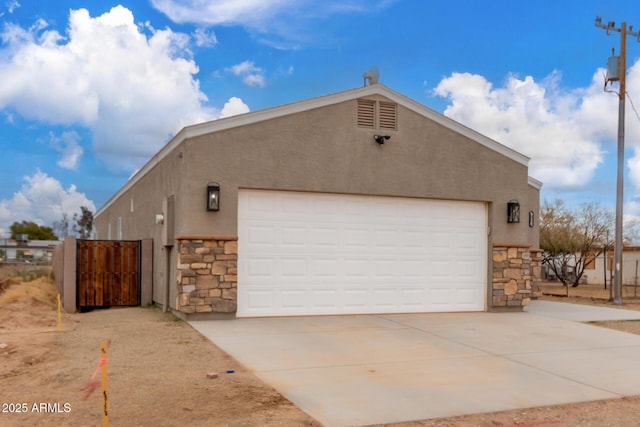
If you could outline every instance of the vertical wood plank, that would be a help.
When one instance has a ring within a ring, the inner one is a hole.
[[[121,280],[122,298],[121,305],[128,305],[129,299],[129,285],[128,281],[129,263],[129,242],[123,242],[122,247],[122,259]]]
[[[113,242],[107,241],[105,243],[105,256],[104,267],[105,271],[103,272],[104,282],[104,300],[105,306],[110,306],[114,304],[113,298]]]
[[[135,250],[136,242],[129,242],[128,253],[128,271],[127,275],[128,291],[128,305],[136,305],[137,299],[135,281],[133,280],[136,269],[135,256]]]
[[[85,278],[86,274],[86,256],[84,242],[82,241],[78,241],[78,263],[77,282],[78,302],[78,306],[82,307],[87,305],[86,296],[86,282]]]
[[[131,281],[132,297],[130,301],[132,305],[138,305],[140,297],[140,269],[139,271],[140,263],[140,255],[141,251],[140,248],[141,242],[137,241],[132,243],[132,268]]]
[[[104,256],[105,246],[104,242],[98,241],[94,245],[96,249],[96,265],[94,274],[95,292],[95,302],[96,306],[104,306],[103,295],[103,283],[104,261]]]
[[[95,306],[95,254],[96,250],[95,245],[91,245],[91,242],[87,241],[86,243],[87,251],[87,303],[88,306]]]
[[[122,255],[121,242],[117,241],[113,241],[113,246],[114,266],[113,273],[113,281],[114,305],[122,305],[121,277],[122,265]]]

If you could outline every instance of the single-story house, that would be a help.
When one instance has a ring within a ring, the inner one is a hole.
[[[46,263],[50,263],[52,259],[52,254],[55,247],[63,242],[62,241],[46,240],[29,240],[25,237],[20,239],[0,239],[0,257],[5,262],[19,262],[30,261]]]
[[[186,317],[204,313],[241,317],[338,314],[521,310],[540,281],[538,216],[541,182],[528,176],[529,158],[378,83],[359,88],[187,127],[181,130],[95,214],[95,239],[153,239],[153,300]]]
[[[615,253],[613,249],[608,249],[606,253],[602,253],[596,257],[591,256],[587,256],[587,260],[582,278],[582,283],[592,285],[604,285],[606,279],[607,284],[613,283],[614,271]],[[640,246],[632,245],[626,245],[623,247],[622,260],[622,285],[640,285]]]

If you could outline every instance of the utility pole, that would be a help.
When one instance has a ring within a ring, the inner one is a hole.
[[[595,22],[596,27],[605,29],[608,36],[612,30],[621,34],[620,54],[617,58],[617,71],[615,68],[615,57],[610,58],[608,66],[608,75],[605,84],[611,81],[619,81],[619,94],[618,142],[617,161],[617,182],[616,201],[615,250],[614,254],[615,258],[614,293],[614,305],[622,305],[621,287],[622,279],[623,203],[624,171],[624,144],[625,122],[626,68],[626,35],[637,37],[640,42],[640,34],[637,32],[633,32],[633,26],[626,27],[626,22],[622,23],[619,28],[615,28],[615,23],[611,20],[604,26],[600,17],[596,17]]]

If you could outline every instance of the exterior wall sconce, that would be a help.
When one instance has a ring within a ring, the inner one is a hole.
[[[207,211],[219,211],[220,203],[220,184],[216,182],[210,182],[207,186]]]
[[[160,225],[164,223],[164,214],[160,213],[155,215],[155,224]]]
[[[518,201],[516,200],[512,200],[507,203],[507,223],[519,223],[520,221],[520,206]]]
[[[529,211],[529,227],[534,227],[534,217],[535,215],[533,211]]]

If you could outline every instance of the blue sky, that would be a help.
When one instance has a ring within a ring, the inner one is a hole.
[[[0,0],[0,235],[5,235],[13,221],[31,220],[49,227],[65,213],[71,216],[85,206],[95,211],[182,126],[355,88],[362,85],[362,74],[373,65],[379,66],[381,83],[531,157],[530,175],[544,182],[542,199],[560,198],[571,204],[595,201],[614,208],[618,97],[603,91],[604,67],[612,48],[620,49],[619,33],[608,35],[594,25],[595,17],[640,27],[640,4],[633,0],[493,1],[367,0],[190,0],[82,1]],[[640,120],[628,101],[626,127],[625,215],[640,216]],[[636,38],[627,37],[628,97],[640,107],[640,44]]]

